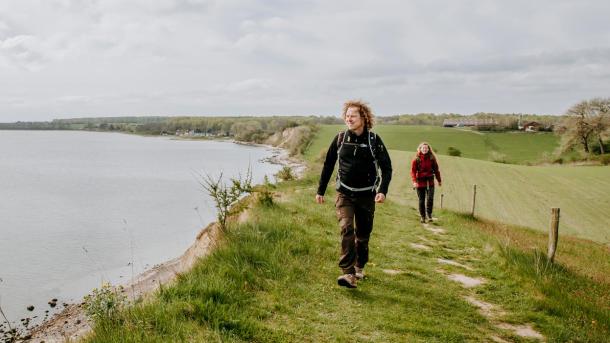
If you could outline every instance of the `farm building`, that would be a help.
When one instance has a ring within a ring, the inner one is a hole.
[[[543,127],[542,124],[541,124],[537,122],[533,121],[531,122],[526,122],[522,127],[524,131],[529,132],[536,132],[540,130]]]
[[[443,122],[443,127],[493,127],[498,125],[494,119],[488,119],[466,118],[460,118],[458,119],[445,119]]]

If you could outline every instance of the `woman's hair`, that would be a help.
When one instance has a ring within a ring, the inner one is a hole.
[[[424,146],[424,145],[428,146],[428,150],[429,150],[427,154],[430,155],[431,159],[437,159],[435,153],[434,153],[432,148],[428,142],[421,142],[418,146],[415,154],[415,158],[417,158],[419,155],[421,151],[422,146]]]
[[[374,116],[370,108],[367,103],[359,100],[349,100],[343,105],[342,118],[345,119],[346,113],[350,107],[354,107],[358,108],[361,117],[364,121],[364,125],[367,129],[371,129],[374,124]]]

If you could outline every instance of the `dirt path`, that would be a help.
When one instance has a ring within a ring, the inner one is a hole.
[[[502,330],[509,331],[518,336],[530,339],[535,339],[541,341],[545,341],[545,337],[540,333],[534,329],[532,325],[528,323],[517,325],[504,322],[501,319],[509,313],[500,306],[489,303],[482,300],[477,297],[476,288],[480,286],[492,282],[476,274],[475,268],[466,264],[453,260],[437,257],[437,261],[440,265],[457,267],[467,271],[469,276],[461,273],[449,272],[441,267],[436,271],[446,276],[450,280],[458,283],[468,292],[463,297],[465,301],[476,307],[479,313],[486,318],[496,327]],[[430,244],[431,240],[435,241],[439,243],[443,243],[445,234],[448,230],[437,225],[426,224],[422,224],[423,231],[433,236],[429,238],[419,238],[421,243],[425,243]],[[488,337],[495,342],[507,342],[506,340],[496,336]],[[450,249],[454,252],[459,252],[459,250]],[[468,257],[462,253],[462,257]],[[411,243],[418,245],[419,243]]]

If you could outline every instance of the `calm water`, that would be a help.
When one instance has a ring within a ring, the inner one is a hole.
[[[43,318],[45,310],[60,311],[62,305],[53,310],[46,303],[53,298],[58,298],[59,303],[79,301],[82,296],[102,282],[122,283],[131,279],[133,262],[133,274],[180,255],[194,240],[200,229],[216,218],[213,205],[199,185],[197,175],[205,174],[234,176],[239,172],[245,173],[250,162],[255,182],[261,182],[265,175],[272,175],[281,167],[260,161],[273,153],[269,149],[238,145],[228,142],[182,141],[159,137],[152,138],[110,133],[42,131],[0,131],[0,304],[12,322],[33,314]],[[28,304],[37,307],[33,313],[26,310]]]

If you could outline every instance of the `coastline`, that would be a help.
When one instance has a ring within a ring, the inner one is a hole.
[[[207,255],[212,251],[218,235],[218,226],[216,221],[210,223],[197,234],[195,240],[183,254],[153,267],[136,276],[132,281],[122,284],[125,294],[130,301],[140,298],[144,298],[154,293],[161,285],[165,285],[173,281],[178,274],[188,272],[198,259]],[[86,336],[91,329],[91,325],[80,302],[67,305],[63,310],[29,331],[17,342],[61,342],[79,340]],[[232,141],[236,144],[247,145],[262,147],[272,150],[272,156],[264,160],[265,162],[290,167],[298,178],[302,176],[306,168],[306,164],[297,158],[290,156],[289,152],[285,149],[271,145]],[[247,217],[247,207],[239,216],[237,221]]]

